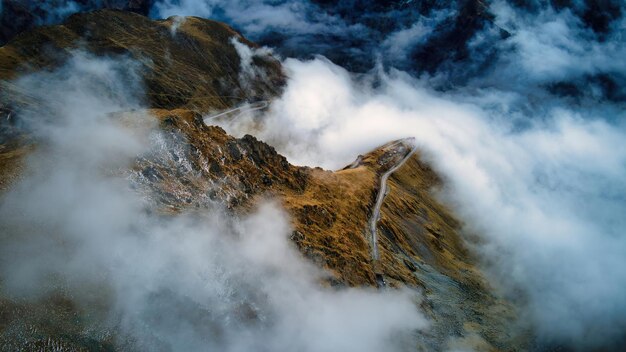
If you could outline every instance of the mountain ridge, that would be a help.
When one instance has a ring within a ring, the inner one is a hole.
[[[266,74],[254,78],[250,87],[240,82],[241,58],[231,41],[234,36],[252,50],[256,47],[224,24],[189,17],[172,32],[173,20],[153,21],[141,16],[119,11],[103,10],[93,13],[72,15],[64,25],[39,28],[19,36],[0,49],[0,62],[9,64],[0,77],[4,89],[0,99],[3,137],[7,138],[0,149],[0,174],[18,180],[28,153],[43,147],[20,123],[20,113],[31,108],[45,115],[45,107],[32,104],[29,97],[11,86],[11,80],[22,74],[56,68],[78,47],[100,56],[127,55],[140,62],[146,90],[148,109],[115,112],[107,116],[133,129],[155,128],[161,144],[167,147],[139,156],[124,173],[137,192],[147,194],[157,212],[166,216],[203,210],[218,204],[233,215],[247,214],[266,198],[276,199],[291,217],[292,232],[290,240],[303,256],[329,274],[322,285],[339,290],[349,287],[377,288],[380,275],[391,289],[409,287],[416,292],[422,290],[425,298],[421,305],[432,321],[433,329],[422,336],[428,350],[446,347],[451,330],[459,340],[467,339],[487,350],[523,350],[526,340],[512,335],[505,323],[515,318],[514,308],[494,293],[478,269],[477,261],[464,246],[461,222],[431,193],[444,182],[423,159],[419,149],[399,165],[410,145],[405,142],[385,145],[359,156],[356,162],[341,170],[334,171],[292,165],[271,146],[248,134],[238,139],[228,135],[222,128],[205,124],[203,113],[227,108],[243,101],[270,99],[279,94],[285,77],[279,62],[271,57],[261,57],[252,63]],[[85,313],[73,307],[70,296],[61,294],[48,301],[31,305],[4,299],[0,303],[4,310],[22,311],[25,321],[17,314],[5,314],[0,325],[5,346],[18,346],[24,337],[12,335],[19,324],[37,325],[43,337],[29,336],[25,341],[36,340],[35,345],[78,349],[96,346],[103,349],[114,349],[111,335],[101,339],[80,333],[80,324],[60,323],[67,315],[79,320]],[[400,165],[387,179],[389,190],[382,203],[380,219],[377,223],[380,259],[373,260],[368,223],[373,214],[382,175]],[[54,47],[59,56],[46,57],[46,47]],[[72,331],[71,338],[64,338],[65,329]],[[12,185],[3,181],[2,188],[7,191]]]

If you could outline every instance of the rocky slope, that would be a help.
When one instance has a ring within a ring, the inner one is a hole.
[[[102,11],[72,16],[64,25],[40,28],[20,35],[0,49],[3,135],[0,157],[1,188],[6,189],[20,174],[23,157],[39,146],[19,124],[20,111],[36,108],[26,93],[14,90],[10,80],[25,73],[57,66],[74,50],[81,48],[99,55],[126,54],[141,62],[149,111],[119,112],[115,117],[127,121],[140,121],[133,116],[149,114],[157,122],[159,137],[151,150],[136,159],[132,167],[124,172],[136,190],[150,198],[155,210],[165,215],[221,204],[233,214],[245,214],[263,199],[276,198],[291,216],[293,231],[290,238],[304,256],[330,273],[324,285],[338,289],[348,286],[377,287],[382,280],[388,288],[408,287],[424,292],[423,307],[434,324],[422,337],[428,350],[475,347],[480,350],[519,350],[524,348],[524,340],[513,335],[507,328],[515,314],[511,307],[494,294],[476,267],[476,261],[465,247],[461,235],[461,225],[448,208],[431,194],[443,182],[417,152],[408,154],[413,148],[409,141],[395,142],[366,153],[342,170],[333,171],[292,165],[272,147],[250,135],[238,138],[227,135],[223,129],[205,124],[202,112],[225,108],[246,99],[271,97],[279,92],[283,79],[279,63],[270,57],[253,62],[267,73],[245,88],[239,80],[241,58],[229,41],[232,36],[253,47],[226,25],[190,17],[172,33],[172,20],[152,21],[139,15],[116,11]],[[6,299],[0,299],[0,333],[3,350],[112,350],[117,347],[111,333],[84,332],[79,324],[90,314],[73,305],[70,296],[59,294],[36,304]],[[381,185],[382,176],[397,166],[387,181],[388,191],[382,202],[376,227],[378,238],[374,244],[369,226]],[[378,247],[379,258],[373,257],[373,244]]]

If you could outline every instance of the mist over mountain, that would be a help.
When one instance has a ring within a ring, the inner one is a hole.
[[[494,351],[620,351],[626,343],[626,123],[626,3],[611,0],[549,1],[402,1],[242,0],[24,1],[2,0],[0,10],[0,176],[0,320],[3,350],[192,350],[343,351],[347,350]]]

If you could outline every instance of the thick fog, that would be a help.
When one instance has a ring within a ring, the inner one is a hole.
[[[624,84],[623,60],[606,60],[607,57],[620,57],[624,52],[623,40],[625,27],[623,14],[626,8],[622,1],[574,1],[554,2],[554,6],[544,1],[513,1],[493,0],[484,4],[477,1],[425,1],[421,2],[387,1],[306,1],[289,0],[275,1],[253,0],[221,1],[217,0],[160,0],[154,2],[150,13],[152,17],[161,18],[177,15],[213,18],[230,24],[254,41],[273,47],[281,54],[288,57],[307,58],[320,54],[349,70],[362,72],[371,69],[377,61],[416,74],[426,73],[445,77],[444,81],[430,81],[436,87],[450,89],[460,84],[484,87],[499,84],[519,85],[519,81],[527,79],[535,90],[549,90],[554,94],[587,95],[583,86],[591,81],[596,94],[615,94],[603,91],[618,88],[620,100],[624,101],[625,94],[621,91]],[[519,70],[510,71],[512,65],[526,65],[533,73],[528,77],[517,76]],[[571,82],[573,73],[580,81]],[[615,83],[620,87],[606,87]],[[600,73],[611,77],[598,77]],[[572,89],[572,82],[579,90]]]
[[[446,179],[448,188],[443,197],[453,205],[467,226],[467,230],[488,240],[486,244],[477,248],[487,267],[511,292],[521,290],[529,302],[530,316],[546,339],[573,340],[580,345],[601,344],[624,333],[626,304],[622,289],[626,283],[625,251],[626,207],[626,156],[624,124],[560,106],[541,114],[521,130],[509,121],[499,105],[512,104],[510,97],[500,92],[487,92],[472,96],[446,95],[430,90],[427,84],[397,72],[378,77],[377,88],[363,88],[366,84],[353,81],[349,73],[324,59],[305,62],[289,60],[285,63],[291,77],[284,95],[273,104],[264,119],[267,127],[261,131],[247,129],[242,115],[236,123],[224,126],[231,133],[255,132],[260,138],[275,146],[293,162],[336,169],[347,164],[357,155],[393,139],[413,136],[430,161]]]
[[[584,350],[600,347],[611,348],[624,341],[626,326],[626,187],[625,63],[626,32],[625,5],[619,1],[593,2],[491,1],[488,8],[491,17],[473,26],[468,39],[461,47],[428,46],[459,38],[443,35],[464,12],[460,2],[435,2],[430,8],[396,7],[377,8],[373,2],[356,2],[240,1],[156,1],[150,16],[195,15],[223,20],[287,57],[283,62],[290,79],[284,92],[262,115],[243,114],[223,127],[233,134],[251,133],[274,146],[296,164],[340,168],[370,149],[397,138],[413,136],[426,157],[446,181],[440,197],[455,210],[464,223],[468,238],[478,236],[482,241],[469,244],[479,256],[491,282],[520,305],[521,318],[533,327],[541,345],[564,345]],[[250,218],[224,221],[212,210],[205,221],[157,218],[144,214],[140,200],[129,198],[115,179],[95,177],[81,165],[83,161],[99,169],[102,162],[117,167],[145,147],[130,140],[122,151],[108,150],[108,143],[101,145],[106,151],[66,160],[71,178],[96,180],[77,192],[58,192],[72,187],[61,184],[35,192],[38,179],[55,180],[56,167],[48,167],[45,174],[35,173],[9,197],[24,199],[1,211],[45,215],[29,235],[43,237],[42,230],[61,226],[59,232],[115,233],[135,248],[152,248],[139,241],[151,241],[152,236],[187,233],[201,242],[189,251],[223,245],[225,253],[240,253],[260,225],[245,228],[268,214],[281,219],[280,210],[268,205]],[[275,292],[262,284],[291,282],[295,288],[284,296],[297,302],[298,286],[317,298],[310,301],[337,309],[341,314],[310,323],[312,332],[345,317],[358,308],[343,303],[344,294],[365,298],[347,300],[377,315],[383,300],[408,315],[388,316],[390,330],[373,332],[358,326],[345,335],[363,343],[362,335],[381,341],[393,331],[421,325],[421,320],[407,308],[411,303],[403,292],[393,301],[368,292],[346,291],[335,295],[320,290],[309,280],[299,284],[292,273],[279,271],[276,277],[228,271],[239,265],[191,254],[174,271],[171,280],[181,280],[180,272],[200,272],[219,288],[233,281],[240,285],[261,285],[264,298],[198,293],[213,299],[228,297],[236,302],[264,302],[277,320],[249,328],[250,341],[264,329],[278,329],[277,339],[302,335],[282,328],[294,316],[307,318],[310,311],[281,313],[281,305],[272,305]],[[89,224],[74,225],[60,207],[36,208],[41,199],[53,199],[57,191],[78,214],[92,208],[88,216],[129,208],[119,215],[134,214],[129,221],[102,222],[116,231]],[[37,266],[25,266],[23,275],[43,275],[65,247],[32,241],[51,250]],[[170,259],[187,250],[170,238],[166,248],[146,251],[150,257],[162,249]],[[289,228],[284,220],[266,224],[280,244]],[[240,260],[255,270],[271,270],[273,264],[244,256]],[[113,197],[110,203],[86,204],[83,195],[91,193]],[[108,273],[111,262],[94,255],[94,267],[115,278],[119,273]],[[166,280],[141,277],[159,293],[173,282]],[[55,139],[47,134],[53,150],[61,150],[78,139]],[[267,50],[249,51],[233,42],[247,63],[252,55],[267,55]],[[226,274],[205,274],[215,261],[227,266]],[[144,263],[133,275],[160,273],[159,269]],[[4,227],[30,223],[20,216],[12,216]],[[129,251],[119,265],[124,269],[136,253]],[[100,113],[129,107],[106,104]],[[133,324],[140,315],[120,309]],[[96,157],[108,153],[129,156],[125,159]],[[423,49],[437,49],[439,57],[424,55]],[[53,157],[41,156],[33,164],[49,162]],[[41,291],[15,284],[13,290]],[[148,291],[140,289],[137,302],[144,300]],[[314,270],[296,260],[298,270]],[[121,269],[122,293],[128,279]],[[173,296],[194,297],[175,290]],[[174,282],[176,287],[198,284]],[[361,303],[371,300],[381,300],[378,304]],[[115,244],[103,241],[103,249]],[[432,68],[431,57],[440,61]],[[308,346],[309,340],[293,342]],[[125,230],[140,227],[141,233]],[[154,262],[140,257],[140,263]]]
[[[154,118],[136,111],[131,118],[118,113],[140,107],[135,92],[142,91],[131,61],[124,59],[107,60],[76,53],[66,66],[53,72],[43,72],[22,78],[14,83],[44,107],[24,118],[39,140],[37,149],[28,160],[25,176],[0,202],[1,263],[0,272],[4,293],[16,299],[38,300],[56,294],[66,295],[88,313],[85,322],[114,335],[119,345],[143,350],[306,351],[343,351],[355,348],[366,351],[414,349],[416,345],[415,332],[427,324],[418,312],[417,292],[322,288],[320,283],[325,274],[304,260],[289,240],[290,220],[280,207],[268,200],[249,215],[236,218],[215,205],[187,214],[162,214],[150,207],[149,194],[131,190],[129,169],[136,158],[152,150],[152,141],[158,141]]]
[[[432,88],[447,78],[445,73],[416,78],[404,72],[381,66],[366,75],[356,76],[322,57],[305,61],[290,59],[284,61],[290,79],[284,93],[261,118],[266,127],[259,129],[258,116],[243,116],[223,126],[232,134],[253,133],[274,146],[293,163],[336,169],[348,164],[359,154],[394,139],[413,136],[430,161],[446,180],[446,189],[439,195],[455,209],[465,223],[466,233],[480,236],[485,242],[472,248],[479,253],[492,282],[521,305],[522,319],[531,322],[541,345],[558,344],[580,348],[615,347],[623,341],[626,330],[626,297],[621,289],[626,286],[626,139],[621,80],[626,71],[621,59],[624,55],[623,18],[611,25],[616,29],[599,39],[569,10],[537,9],[532,14],[520,12],[502,2],[494,2],[495,23],[512,29],[513,34],[500,44],[502,53],[492,68],[466,85],[443,91]],[[556,94],[547,88],[551,82],[566,82],[573,89],[585,89],[568,95]],[[610,89],[597,75],[614,72],[611,78],[618,84]]]

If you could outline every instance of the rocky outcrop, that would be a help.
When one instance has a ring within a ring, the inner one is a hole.
[[[248,208],[253,197],[269,191],[302,192],[307,181],[306,169],[298,168],[290,164],[270,146],[249,135],[238,139],[228,135],[219,127],[205,125],[199,113],[186,110],[153,110],[149,112],[158,119],[160,127],[149,153],[140,157],[137,161],[131,177],[136,186],[148,192],[157,206],[174,211],[182,210],[189,207],[206,207],[213,202],[219,202],[229,209]],[[133,118],[131,113],[125,118]]]

